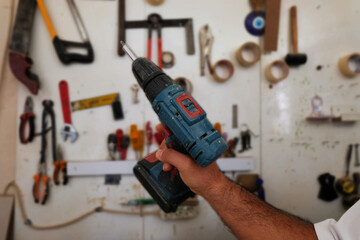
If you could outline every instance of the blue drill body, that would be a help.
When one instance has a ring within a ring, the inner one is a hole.
[[[206,167],[214,161],[227,150],[228,146],[220,134],[206,118],[206,113],[193,98],[189,94],[185,92],[181,86],[174,84],[163,90],[155,99],[152,104],[154,110],[157,114],[161,123],[171,131],[171,135],[167,137],[167,146],[184,153],[188,153],[201,167]]]

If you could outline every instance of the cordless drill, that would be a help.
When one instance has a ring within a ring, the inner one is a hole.
[[[168,76],[155,64],[151,61],[145,58],[137,58],[133,51],[122,41],[123,49],[132,60],[132,71],[138,83],[144,91],[159,119],[165,128],[166,142],[167,147],[172,148],[180,152],[190,155],[201,167],[205,167],[213,162],[227,150],[228,146],[220,134],[206,118],[206,113],[197,102]],[[138,162],[134,169],[134,174],[153,198],[159,205],[164,212],[176,212],[177,206],[189,197],[194,195],[190,189],[184,184],[176,168],[170,171],[163,171],[163,163],[156,159],[154,152]]]

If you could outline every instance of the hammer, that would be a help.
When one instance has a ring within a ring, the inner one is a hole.
[[[286,63],[290,66],[297,66],[302,64],[306,64],[307,58],[306,54],[298,53],[298,39],[297,20],[297,10],[296,6],[292,6],[290,9],[291,27],[291,37],[293,49],[293,53],[290,53],[286,55],[285,59]]]

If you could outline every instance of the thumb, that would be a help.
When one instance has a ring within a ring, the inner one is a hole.
[[[176,151],[177,150],[165,148],[167,149],[162,149],[156,152],[156,156],[160,161],[168,163],[176,167],[179,171],[183,171],[189,169],[193,169],[198,166],[197,165],[192,158],[189,157],[189,156]]]

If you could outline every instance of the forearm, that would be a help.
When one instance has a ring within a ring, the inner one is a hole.
[[[224,176],[213,185],[215,186],[210,191],[203,195],[225,223],[239,239],[317,239],[313,225],[282,212],[274,208],[262,201],[252,194],[241,187],[230,181]]]

